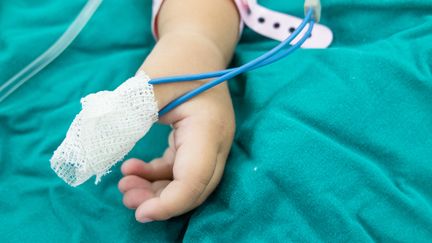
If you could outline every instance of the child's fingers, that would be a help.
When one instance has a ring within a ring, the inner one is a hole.
[[[136,179],[136,176],[128,176],[124,178],[132,178],[132,180],[129,180],[129,188],[125,192],[123,196],[123,202],[125,206],[129,208],[136,209],[140,204],[149,199],[160,195],[160,192],[172,181],[166,180],[157,181],[152,183],[144,179],[140,178]]]
[[[208,123],[204,122],[192,123],[186,126],[176,128],[176,142],[178,147],[175,160],[174,169],[174,179],[161,193],[159,197],[152,198],[142,203],[138,208],[136,212],[136,217],[139,222],[147,222],[153,220],[164,220],[184,213],[192,208],[205,190],[212,177],[215,168],[217,153],[219,149],[219,145],[217,137],[218,133]]]
[[[152,187],[152,183],[138,176],[134,175],[127,175],[120,180],[118,184],[118,188],[121,193],[124,193],[132,189],[137,188],[143,188],[151,189]]]
[[[137,220],[141,222],[147,222],[155,220],[165,220],[178,215],[185,213],[193,205],[195,201],[201,194],[205,188],[205,185],[197,186],[194,182],[190,182],[174,180],[160,193],[159,197],[155,197],[147,200],[140,204],[136,211],[135,215]]]
[[[150,198],[154,197],[154,192],[151,190],[143,188],[134,188],[129,190],[124,194],[123,199],[123,204],[127,207],[131,209],[135,209],[144,201],[149,199]]]
[[[144,161],[137,159],[130,159],[124,162],[122,166],[121,165],[121,170],[124,175],[134,175],[139,176],[151,181],[157,180],[168,179],[172,179],[173,175],[173,163],[170,161],[168,161],[163,157],[152,160],[150,163],[145,163]]]
[[[173,133],[171,132],[169,136],[169,147],[165,151],[162,157],[153,160],[148,163],[143,162],[142,160],[136,159],[130,159],[124,162],[121,168],[122,173],[125,175],[135,175],[140,176],[146,179],[151,181],[158,180],[172,179],[172,172],[175,155],[175,150]]]

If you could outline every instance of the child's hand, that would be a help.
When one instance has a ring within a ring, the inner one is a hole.
[[[200,205],[210,194],[215,188],[219,182],[223,173],[226,159],[232,143],[235,123],[231,101],[226,85],[222,85],[194,98],[180,106],[162,118],[161,122],[172,125],[173,129],[169,137],[169,145],[162,157],[158,158],[146,163],[138,159],[130,159],[123,164],[121,169],[124,176],[119,183],[119,189],[124,194],[123,201],[126,207],[136,209],[136,219],[141,222],[146,222],[156,220],[164,220],[187,212]],[[156,95],[159,95],[156,88]]]
[[[173,130],[169,138],[169,146],[162,157],[154,160],[147,164],[137,159],[127,160],[122,167],[123,177],[119,183],[119,190],[124,193],[123,202],[127,207],[136,209],[136,219],[141,222],[147,222],[153,220],[164,220],[188,212],[202,203],[219,183],[232,142],[234,131],[234,115],[230,96],[226,84],[222,84],[193,98],[160,118],[161,123],[172,124]],[[182,74],[187,74],[218,70],[225,68],[231,58],[238,36],[239,17],[232,0],[205,1],[201,0],[165,0],[157,21],[158,25],[159,40],[141,67],[151,78]],[[154,85],[155,94],[160,109],[178,96],[200,85],[206,81],[195,81],[182,83]]]

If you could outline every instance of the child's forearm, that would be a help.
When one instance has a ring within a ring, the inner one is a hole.
[[[154,159],[148,163],[135,159],[127,161],[122,167],[124,177],[119,183],[119,188],[123,195],[123,202],[127,207],[136,209],[135,214],[138,221],[145,222],[156,220],[165,220],[185,213],[200,205],[216,187],[220,180],[233,139],[235,128],[234,112],[227,86],[221,85],[206,92],[183,104],[159,119],[161,123],[170,124],[172,128],[168,141],[168,147],[161,157]],[[231,58],[238,35],[238,26],[239,18],[233,2],[229,0],[165,0],[158,18],[159,40],[141,68],[153,78],[157,77],[210,71],[224,68]],[[186,83],[154,85],[156,99],[160,108],[175,98],[203,82],[188,82]]]
[[[225,68],[231,58],[238,36],[238,28],[239,18],[234,4],[229,0],[166,0],[159,14],[158,23],[159,40],[154,48],[143,64],[141,68],[153,78],[165,76],[203,72],[221,69]],[[155,86],[155,94],[158,100],[158,104],[160,108],[164,106],[171,100],[194,87],[199,85],[199,83],[188,82],[188,83],[160,85]]]

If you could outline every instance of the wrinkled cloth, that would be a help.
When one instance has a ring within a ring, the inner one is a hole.
[[[432,219],[432,138],[432,8],[429,0],[356,1],[324,0],[321,22],[334,30],[334,42],[328,50],[301,50],[275,64],[243,75],[229,82],[236,113],[237,129],[231,153],[220,185],[204,204],[190,213],[167,221],[140,224],[135,221],[134,212],[123,207],[121,194],[115,186],[121,177],[118,164],[96,187],[91,181],[75,188],[69,187],[51,170],[49,160],[53,152],[62,141],[74,117],[81,110],[80,97],[102,90],[113,90],[137,70],[154,43],[150,28],[151,1],[123,1],[105,0],[76,41],[55,61],[18,90],[0,105],[0,238],[2,242],[157,242],[181,240],[188,242],[237,241],[354,242],[382,241],[430,242]],[[86,1],[56,1],[0,0],[0,82],[6,80],[41,53],[61,35]],[[167,144],[168,127],[156,125],[135,147],[128,156],[141,158],[147,161],[161,155]],[[232,63],[237,66],[265,52],[278,43],[258,36],[246,28]],[[261,0],[260,5],[303,17],[303,2]]]

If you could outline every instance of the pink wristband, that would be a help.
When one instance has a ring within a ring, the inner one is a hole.
[[[275,40],[282,41],[288,37],[302,21],[302,19],[297,17],[274,11],[263,7],[257,3],[257,0],[234,0],[241,17],[241,20],[239,28],[241,34],[244,24],[256,32],[262,35]],[[302,45],[302,48],[325,48],[330,45],[333,39],[333,33],[329,28],[321,24],[315,24],[312,32],[312,36]],[[162,5],[163,0],[153,0],[153,7],[152,30],[156,39],[157,37],[157,15]],[[294,43],[300,39],[306,31],[306,28],[294,41]]]

